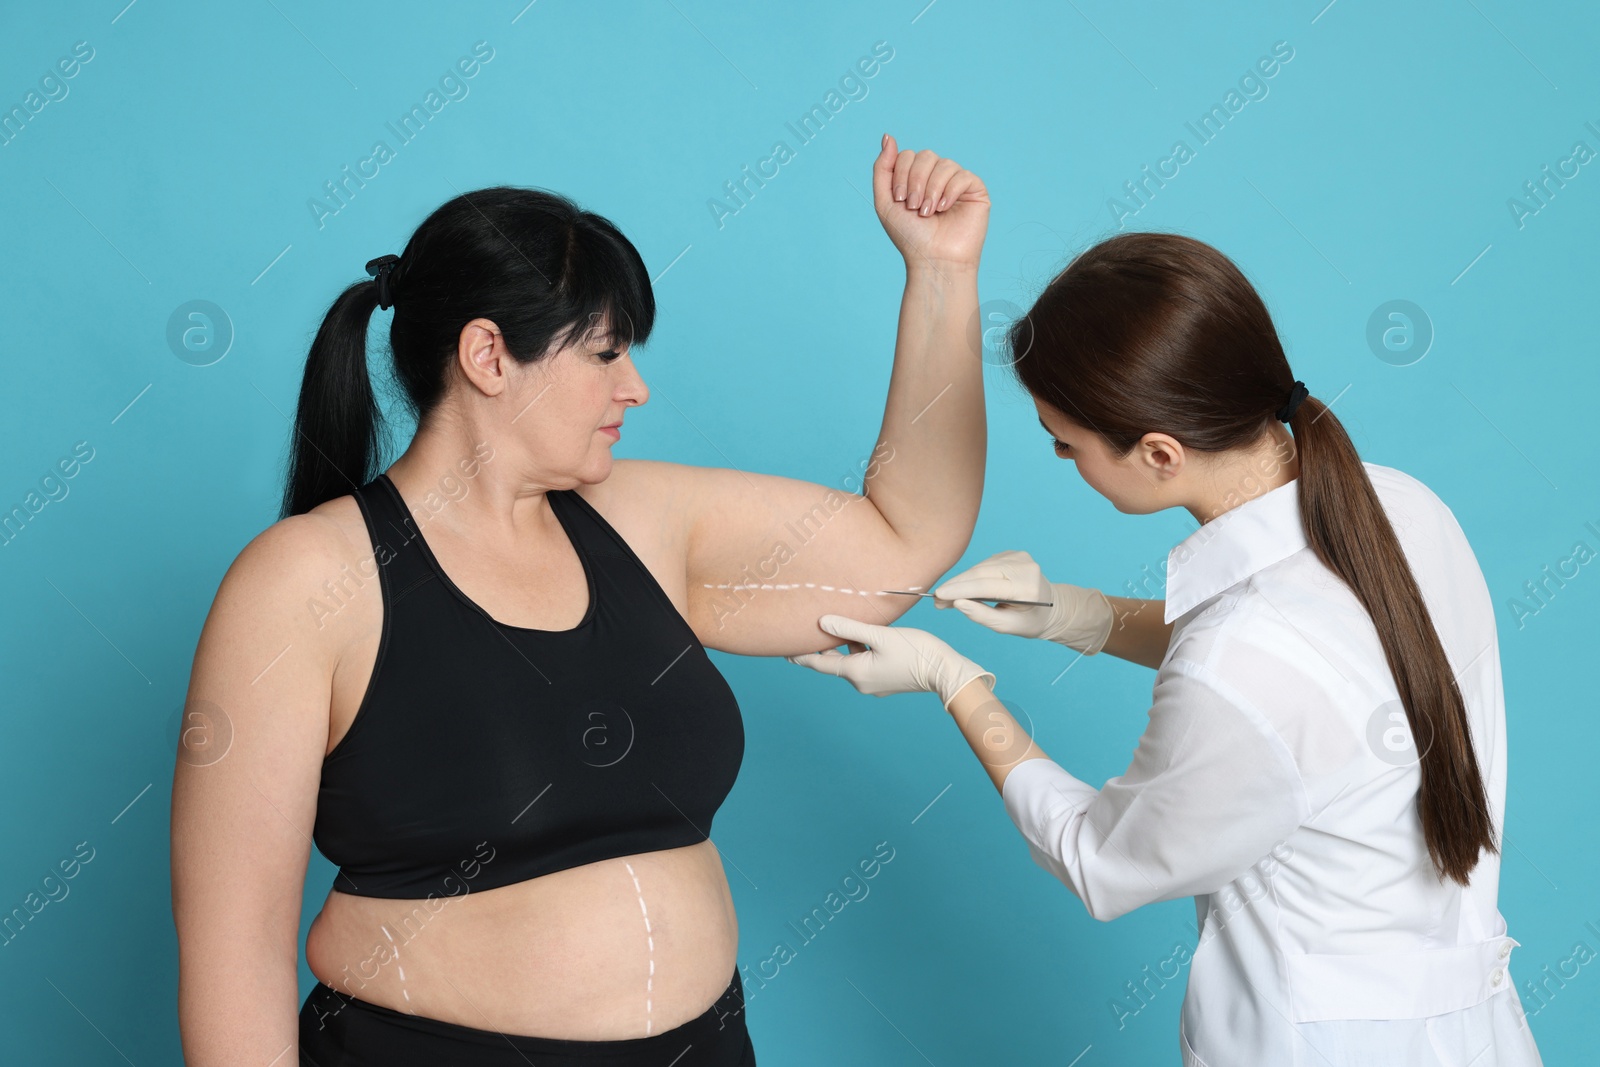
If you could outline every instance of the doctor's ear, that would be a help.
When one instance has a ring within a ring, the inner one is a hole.
[[[1134,447],[1128,458],[1146,467],[1161,477],[1174,477],[1184,469],[1188,457],[1186,447],[1169,435],[1158,432],[1150,432],[1143,435]]]

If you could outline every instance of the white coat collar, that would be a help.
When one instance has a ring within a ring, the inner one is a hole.
[[[1236,506],[1203,525],[1168,553],[1164,621],[1169,623],[1205,601],[1267,567],[1308,546],[1299,515],[1298,478]]]

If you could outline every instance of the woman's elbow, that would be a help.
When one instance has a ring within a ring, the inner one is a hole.
[[[1129,913],[1144,902],[1114,888],[1098,885],[1090,878],[1080,876],[1081,886],[1068,879],[1064,868],[1053,864],[1049,869],[1084,905],[1091,917],[1100,922],[1109,922]]]

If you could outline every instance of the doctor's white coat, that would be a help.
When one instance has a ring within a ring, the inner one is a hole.
[[[1224,512],[1171,550],[1167,566],[1166,619],[1177,623],[1155,681],[1148,724],[1127,771],[1096,790],[1046,758],[1024,761],[1004,780],[1003,801],[1038,864],[1059,878],[1103,921],[1150,902],[1194,896],[1199,930],[1181,1015],[1180,1044],[1184,1067],[1340,1067],[1369,1064],[1529,1067],[1541,1062],[1510,977],[1511,939],[1497,905],[1499,856],[1483,854],[1467,888],[1437,877],[1426,850],[1417,807],[1419,738],[1413,738],[1373,623],[1350,589],[1317,559],[1300,528],[1297,479]],[[1367,462],[1366,469],[1405,551],[1463,695],[1499,842],[1506,783],[1505,714],[1492,598],[1454,514],[1424,484],[1400,471]]]

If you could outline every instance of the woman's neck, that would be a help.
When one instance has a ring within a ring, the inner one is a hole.
[[[1287,484],[1299,476],[1298,450],[1292,434],[1282,423],[1274,423],[1267,434],[1252,447],[1232,450],[1217,456],[1205,473],[1203,494],[1184,505],[1202,525],[1237,506]]]

